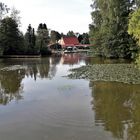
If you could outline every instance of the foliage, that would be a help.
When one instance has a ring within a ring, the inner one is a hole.
[[[95,44],[98,54],[107,57],[121,57],[130,58],[134,56],[133,54],[137,52],[137,48],[135,40],[129,35],[127,31],[128,29],[128,16],[131,11],[133,5],[132,1],[126,0],[115,0],[117,1],[112,0],[108,1],[100,0],[94,0],[92,5],[93,11],[91,14],[93,22],[89,27],[90,29],[90,36],[91,40],[90,40],[92,44]]]
[[[50,39],[51,43],[57,43],[60,38],[61,40],[61,34],[60,36],[59,32],[52,30],[50,34]]]
[[[130,15],[129,24],[128,29],[128,33],[132,35],[133,35],[133,37],[137,40],[139,47],[140,45],[140,9],[137,9],[136,11],[131,14]]]
[[[9,9],[10,10],[7,6],[8,5],[3,4],[5,3],[0,2],[0,21],[1,21],[3,17],[7,12],[8,14]]]
[[[136,7],[139,8],[140,6],[140,0],[135,0]]]
[[[140,70],[140,52],[137,56],[136,60],[135,63],[136,61],[136,65]]]
[[[140,47],[140,8],[138,9],[137,9],[132,13],[130,15],[129,24],[128,29],[128,33],[132,35],[133,35],[133,36],[137,41],[138,46]],[[137,57],[136,62],[136,63],[140,69],[140,51]]]
[[[20,12],[19,10],[15,9],[15,8],[14,6],[11,10],[11,12],[10,17],[15,20],[19,27],[21,23],[20,21],[21,17],[19,16]]]
[[[41,55],[50,55],[51,53],[51,51],[47,48],[49,47],[42,47],[40,50]]]
[[[49,32],[47,28],[46,24],[44,24],[40,23],[38,27],[37,34],[37,41],[39,48],[46,47],[47,47],[47,46],[49,42]]]
[[[75,33],[72,31],[68,31],[67,36],[75,36]]]
[[[33,29],[30,23],[27,30],[27,31],[25,35],[25,42],[26,50],[26,54],[33,54],[31,55],[35,54],[38,54],[39,53],[39,49],[36,45],[36,37],[34,27]]]
[[[10,17],[8,17],[4,18],[1,22],[0,29],[0,44],[2,51],[3,49],[3,54],[18,54],[23,52],[24,50],[23,36],[19,30],[18,27],[18,25],[15,20]]]
[[[48,53],[49,49],[48,48],[48,44],[50,40],[49,35],[49,31],[46,24],[44,23],[45,24],[40,23],[38,27],[37,34],[37,44],[36,44],[40,51],[40,53],[44,55]]]
[[[81,44],[89,44],[89,37],[88,33],[82,33],[84,34],[79,34],[78,37],[78,39]]]
[[[8,14],[9,8],[6,6],[8,5],[3,4],[5,3],[0,2],[0,23],[1,25],[1,21],[3,17],[7,12]],[[3,53],[3,49],[1,45],[1,42],[0,45],[0,55],[4,54]]]

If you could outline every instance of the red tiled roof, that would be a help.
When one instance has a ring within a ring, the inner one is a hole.
[[[79,43],[78,39],[76,38],[78,37],[63,37],[63,42],[64,40],[65,45],[71,44],[74,45],[78,45]]]

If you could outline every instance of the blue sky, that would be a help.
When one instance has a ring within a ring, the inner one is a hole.
[[[70,30],[74,30],[72,31],[77,32],[83,33],[84,32],[88,32],[88,26],[91,22],[91,15],[90,17],[91,10],[90,5],[92,2],[92,0],[46,0],[2,0],[0,1],[8,5],[10,8],[14,6],[17,10],[20,10],[21,22],[22,24],[21,29],[24,33],[30,23],[35,29],[37,28],[39,23],[46,23],[48,28],[52,30],[55,30],[60,32],[66,33]]]

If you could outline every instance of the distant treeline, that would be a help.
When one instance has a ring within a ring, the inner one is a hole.
[[[81,44],[89,44],[89,37],[88,33],[78,34],[80,33],[74,33],[73,31],[69,31],[66,35],[62,33],[56,32],[58,31],[48,29],[47,25],[45,23],[41,23],[38,25],[37,32],[29,23],[29,25],[25,34],[24,34],[19,30],[20,24],[21,26],[20,18],[19,14],[20,12],[14,8],[13,9],[9,9],[5,4],[0,2],[0,55],[45,55],[51,54],[51,52],[48,46],[51,44],[57,44],[58,40],[62,38],[60,37],[67,36],[77,36],[78,39]]]

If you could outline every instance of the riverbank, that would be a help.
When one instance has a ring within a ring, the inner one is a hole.
[[[42,56],[40,55],[4,55],[0,56],[0,58],[40,58]]]
[[[93,65],[83,66],[79,68],[74,69],[70,70],[73,72],[67,77],[74,79],[88,79],[92,81],[106,81],[119,82],[131,84],[140,84],[140,70],[137,68],[136,68],[134,64],[95,64]]]

